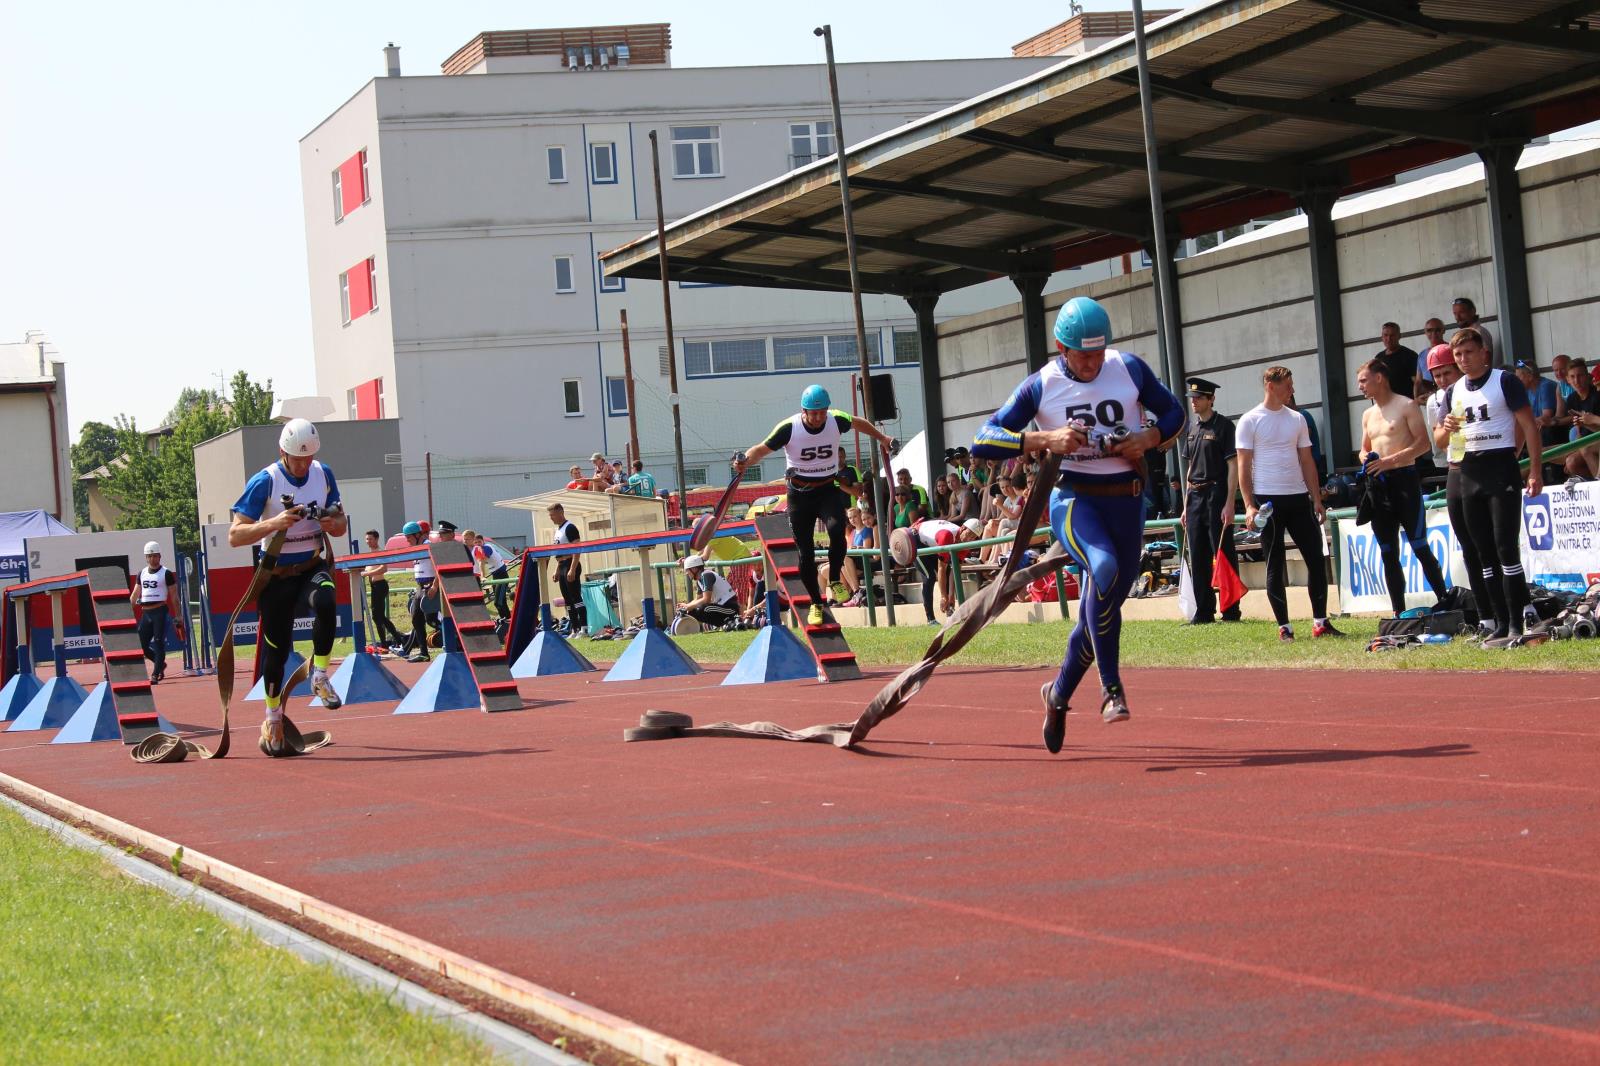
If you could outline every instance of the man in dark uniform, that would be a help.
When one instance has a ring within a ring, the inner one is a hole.
[[[1239,483],[1234,423],[1214,410],[1215,383],[1201,377],[1187,378],[1188,396],[1195,415],[1182,442],[1188,477],[1182,513],[1196,604],[1193,624],[1208,624],[1215,621],[1217,604],[1216,593],[1212,586],[1214,557],[1219,545],[1237,573],[1238,563],[1231,522]],[[1221,613],[1223,621],[1239,621],[1241,608],[1236,604]]]

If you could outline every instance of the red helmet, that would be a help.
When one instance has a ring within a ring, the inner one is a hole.
[[[418,523],[422,534],[427,535],[431,530],[431,523],[426,520],[420,520]]]
[[[1452,365],[1455,361],[1452,348],[1449,344],[1440,343],[1428,350],[1426,363],[1427,369],[1431,372],[1445,366]]]

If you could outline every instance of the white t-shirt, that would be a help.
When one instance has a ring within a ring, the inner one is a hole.
[[[1286,406],[1271,411],[1262,403],[1241,416],[1236,428],[1236,449],[1252,451],[1252,493],[1257,496],[1306,494],[1308,490],[1300,462],[1300,449],[1310,447],[1309,431],[1305,420],[1298,411]]]

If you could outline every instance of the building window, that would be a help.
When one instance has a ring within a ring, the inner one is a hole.
[[[557,256],[554,260],[555,292],[560,293],[570,293],[575,292],[575,286],[573,268],[573,260],[571,256]]]
[[[335,222],[340,221],[351,212],[370,200],[367,185],[368,172],[367,161],[367,152],[363,149],[343,162],[334,172],[332,179]]]
[[[699,126],[672,126],[671,130],[674,178],[721,177],[722,173],[720,154],[720,127],[716,125]]]
[[[835,142],[832,122],[827,119],[811,122],[793,122],[789,123],[790,147],[789,163],[791,168],[803,166],[835,153]]]
[[[361,202],[365,204],[370,202],[370,177],[367,151],[365,149],[360,152],[361,188],[362,197]]]
[[[346,325],[376,309],[375,289],[376,271],[374,258],[369,258],[339,275],[339,282],[342,322]]]
[[[606,377],[605,382],[608,414],[614,416],[625,415],[629,413],[628,408],[626,382],[623,377]]]
[[[589,147],[590,156],[591,182],[595,184],[616,184],[618,180],[616,164],[616,151],[614,142],[593,143]]]
[[[921,360],[920,337],[917,330],[895,328],[892,335],[894,365],[898,366],[919,364]]]
[[[845,368],[859,367],[860,360],[854,334],[830,335],[827,339],[827,349],[828,367]],[[869,365],[876,366],[881,364],[881,355],[879,349],[879,334],[875,331],[866,332]]]
[[[581,383],[579,379],[564,379],[562,383],[563,390],[564,412],[565,417],[582,416]]]
[[[685,371],[689,377],[741,373],[760,373],[768,370],[765,338],[701,341],[688,341],[684,343]]]
[[[826,366],[825,342],[822,336],[804,337],[773,337],[774,369],[779,370],[793,370],[822,368]]]
[[[564,146],[548,146],[546,150],[547,156],[547,163],[548,183],[567,183]]]
[[[352,388],[347,390],[347,420],[357,420],[357,401],[356,390]]]
[[[597,261],[597,275],[599,279],[599,287],[601,292],[625,292],[625,280],[622,276],[608,277],[604,274],[604,266]]]
[[[684,476],[687,488],[706,485],[708,480],[708,468],[704,466],[698,467],[684,467]]]

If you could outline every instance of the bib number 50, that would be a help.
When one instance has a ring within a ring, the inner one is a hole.
[[[1083,422],[1092,428],[1096,426],[1117,426],[1123,423],[1125,412],[1121,403],[1113,399],[1105,399],[1097,405],[1086,404],[1068,405],[1065,410],[1066,419],[1070,422],[1075,421]]]

